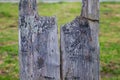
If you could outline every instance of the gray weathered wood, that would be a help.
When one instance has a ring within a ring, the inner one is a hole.
[[[61,27],[61,62],[62,66],[61,68],[62,72],[61,77],[62,75],[62,80],[99,80],[99,47],[98,36],[99,18],[99,0],[83,0],[82,12],[80,17],[74,18],[76,19],[69,23],[68,23]]]
[[[57,29],[56,18],[54,17],[44,17],[38,16],[37,12],[36,1],[37,0],[20,0],[19,9],[19,52],[20,70],[20,80],[60,80],[60,57],[58,45]]]
[[[83,5],[82,3],[82,9],[81,16],[82,16],[89,19],[95,20],[99,20],[99,0],[82,0]]]

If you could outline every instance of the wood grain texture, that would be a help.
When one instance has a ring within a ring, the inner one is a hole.
[[[82,0],[82,4],[83,2],[82,7],[82,11],[81,16],[87,18],[91,20],[98,20],[99,22],[99,0]]]
[[[79,17],[77,17],[77,18],[70,23],[69,23],[65,25],[61,28],[61,48],[62,62],[63,80],[99,80],[99,54],[98,35],[97,28],[94,27],[98,26],[98,23],[94,24],[89,22],[87,19]]]
[[[20,80],[60,80],[60,57],[58,45],[57,28],[56,18],[54,17],[44,17],[38,16],[36,9],[36,0],[21,0],[19,6],[19,26],[19,52],[20,70]]]
[[[68,23],[61,27],[61,61],[62,67],[61,66],[62,75],[61,73],[62,79],[63,80],[99,80],[99,44],[98,40],[99,24],[99,14],[97,14],[99,9],[98,5],[95,5],[100,2],[97,0],[83,0],[83,4],[81,16],[80,17],[76,17],[74,20],[69,23]],[[93,6],[98,8],[91,11],[92,14],[93,12],[92,17],[88,10],[91,10],[87,7],[89,6]],[[91,2],[88,1],[93,1],[93,3]]]

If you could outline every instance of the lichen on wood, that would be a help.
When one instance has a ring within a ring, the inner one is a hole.
[[[62,64],[63,68],[63,75],[64,79],[62,80],[94,80],[93,77],[94,79],[93,72],[94,72],[93,65],[94,64],[96,59],[92,56],[95,54],[93,54],[96,48],[92,45],[91,46],[92,39],[91,35],[91,31],[89,23],[87,19],[81,17],[77,17],[76,19],[69,23],[65,25],[61,28],[61,45],[63,65]],[[97,80],[96,78],[95,80]]]
[[[20,80],[60,80],[60,57],[58,45],[57,29],[57,25],[56,18],[54,17],[43,17],[38,15],[36,7],[36,0],[20,0],[19,9],[19,52],[20,70]]]
[[[61,69],[62,73],[61,74],[62,80],[99,80],[99,44],[98,39],[99,15],[99,0],[82,0],[83,5],[82,8],[81,15],[69,23],[65,24],[66,25],[61,26],[61,61]]]

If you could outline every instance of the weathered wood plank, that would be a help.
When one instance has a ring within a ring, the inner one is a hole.
[[[63,74],[61,74],[62,76],[62,80],[99,80],[99,47],[98,36],[99,18],[99,14],[96,14],[99,12],[95,12],[99,10],[99,7],[95,6],[100,2],[97,0],[89,0],[94,3],[85,3],[90,1],[88,0],[83,0],[83,5],[87,5],[82,7],[82,11],[81,16],[76,18],[76,19],[69,23],[68,23],[61,27],[61,61],[62,67],[61,69]],[[91,11],[91,12],[93,16],[91,16],[92,15],[88,13],[89,7],[88,9],[89,4],[92,6],[97,7],[97,9]],[[89,14],[90,16],[88,16]]]
[[[56,18],[54,17],[44,17],[38,16],[36,9],[36,0],[21,0],[20,2],[19,11],[20,9],[19,20],[19,51],[20,69],[20,80],[60,80],[60,57],[58,45],[57,28]]]
[[[92,20],[99,20],[99,0],[82,0],[82,4],[83,2],[82,7],[82,11],[81,16]]]

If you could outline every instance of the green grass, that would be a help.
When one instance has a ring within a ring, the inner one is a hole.
[[[120,3],[115,3],[111,2],[113,3],[101,3],[100,8],[100,31],[99,35],[100,45],[100,59],[101,69],[100,67],[101,73],[101,80],[120,80],[120,9]],[[0,80],[19,80],[19,72],[18,53],[18,4],[4,3],[0,3]],[[80,15],[81,8],[81,4],[77,3],[59,3],[47,4],[40,3],[38,7],[39,14],[43,16],[53,16],[53,15],[57,16],[58,23],[59,27],[59,32],[60,30],[60,25],[62,25],[73,20],[76,16]]]

